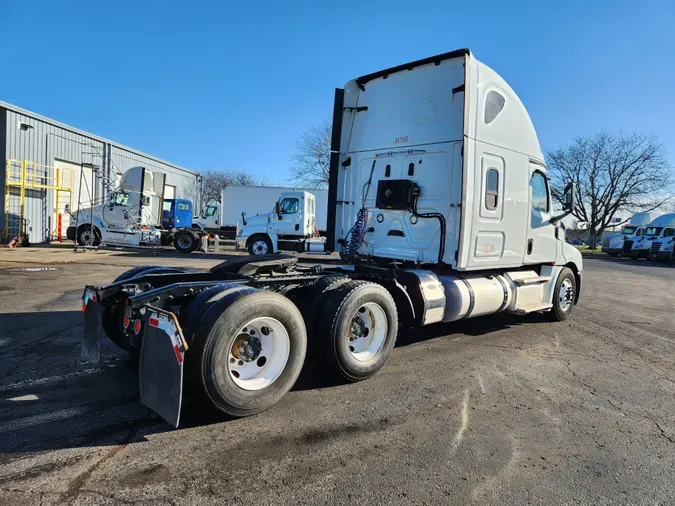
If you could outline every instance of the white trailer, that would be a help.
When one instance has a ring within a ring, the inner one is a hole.
[[[218,409],[232,417],[250,416],[270,407],[291,389],[302,369],[309,339],[322,362],[321,372],[353,383],[374,376],[385,364],[394,347],[400,325],[417,327],[505,312],[517,315],[543,311],[554,322],[568,318],[580,295],[583,258],[578,250],[566,242],[561,220],[575,209],[575,186],[570,183],[564,189],[563,213],[554,215],[545,160],[526,109],[510,86],[496,73],[463,49],[358,77],[335,91],[328,205],[326,248],[340,252],[345,262],[338,266],[298,266],[297,257],[276,255],[238,257],[206,271],[144,266],[127,272],[110,285],[84,288],[84,351],[90,361],[100,358],[101,326],[115,343],[140,357],[140,400],[175,426],[179,424],[185,363],[194,385]]]
[[[275,187],[245,186],[229,185],[222,190],[221,203],[215,203],[207,206],[202,217],[195,218],[194,225],[198,227],[220,235],[234,237],[236,233],[238,223],[242,222],[242,213],[249,217],[268,214],[274,212],[276,203],[283,192],[292,191],[303,191],[313,194],[316,200],[316,226],[321,232],[325,232],[327,225],[327,210],[328,190],[322,189]]]

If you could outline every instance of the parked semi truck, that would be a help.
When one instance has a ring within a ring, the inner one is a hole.
[[[660,216],[651,221],[646,227],[642,236],[633,240],[626,240],[624,243],[624,253],[628,256],[634,259],[643,258],[647,259],[659,257],[660,249],[664,239],[671,236],[675,227],[675,213],[669,213]]]
[[[194,227],[227,237],[234,238],[237,232],[237,226],[242,223],[242,213],[246,213],[247,219],[260,215],[266,217],[269,213],[273,212],[281,194],[288,191],[295,191],[311,193],[316,198],[316,227],[323,235],[327,227],[327,207],[328,189],[317,189],[273,187],[241,186],[231,185],[224,188],[221,195],[221,203],[216,203],[206,206],[203,215],[194,219]]]
[[[262,255],[284,251],[303,252],[325,252],[325,238],[321,237],[317,224],[316,211],[317,201],[314,195],[306,191],[284,191],[279,197],[272,212],[249,217],[242,213],[242,221],[237,225],[236,249],[247,249],[251,255]],[[325,208],[322,212],[325,219]]]
[[[634,240],[634,237],[640,237],[644,228],[651,220],[651,214],[647,212],[643,213],[637,213],[632,216],[627,224],[623,226],[620,233],[612,235],[604,239],[602,247],[602,251],[606,253],[610,256],[618,256],[622,254],[624,241],[629,239]]]
[[[160,242],[161,213],[165,179],[165,175],[140,166],[128,169],[120,177],[120,184],[107,194],[106,198],[89,207],[75,210],[66,209],[70,214],[70,223],[66,230],[68,239],[75,241],[81,246],[98,246],[101,242],[114,245],[135,246]]]
[[[335,92],[327,223],[327,248],[341,253],[345,263],[327,267],[298,265],[297,257],[280,255],[247,256],[201,271],[155,266],[136,267],[105,286],[86,286],[83,295],[84,322],[83,353],[90,361],[99,361],[103,328],[109,338],[127,351],[140,356],[140,400],[175,426],[179,424],[184,374],[215,408],[233,417],[249,416],[271,407],[294,385],[305,360],[308,340],[312,341],[312,360],[322,360],[322,371],[352,383],[371,377],[383,367],[393,349],[399,326],[423,326],[506,312],[519,315],[542,311],[553,321],[566,320],[579,298],[582,278],[582,255],[566,241],[561,219],[575,208],[575,186],[565,186],[563,212],[554,215],[544,159],[530,117],[516,94],[498,74],[462,49],[359,77]]]
[[[106,199],[86,208],[79,209],[74,212],[67,207],[70,217],[70,221],[67,231],[67,238],[74,241],[80,246],[99,246],[101,243],[116,246],[164,245],[173,244],[176,250],[187,253],[194,251],[198,248],[206,232],[198,229],[192,229],[192,202],[184,199],[164,199],[165,175],[139,166],[127,170],[120,178],[120,184],[109,192]]]

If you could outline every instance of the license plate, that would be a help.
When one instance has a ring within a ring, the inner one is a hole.
[[[184,356],[187,346],[175,314],[154,308],[147,308],[148,316],[144,326],[140,359],[139,380],[141,403],[153,410],[176,429],[179,424],[182,401]]]
[[[98,300],[94,291],[87,289],[83,296],[83,304],[84,318],[82,356],[91,363],[97,363],[100,361],[102,332],[102,307]]]

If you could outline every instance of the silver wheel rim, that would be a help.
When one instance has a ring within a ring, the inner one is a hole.
[[[569,310],[573,302],[574,296],[574,288],[570,279],[563,280],[563,281],[560,287],[559,294],[559,305],[561,310],[565,312]]]
[[[290,355],[290,338],[288,332],[282,323],[271,317],[260,317],[250,321],[240,329],[228,353],[227,366],[230,377],[237,386],[245,390],[252,391],[261,390],[276,381],[285,369]]]
[[[253,243],[252,249],[255,255],[262,255],[267,253],[268,251],[268,246],[265,240],[258,240]]]
[[[93,240],[93,234],[88,230],[81,232],[80,238],[83,244],[86,245],[92,245],[94,241]]]
[[[177,242],[179,247],[183,249],[188,249],[191,245],[192,242],[190,238],[184,235],[183,235],[179,237]]]
[[[348,344],[351,355],[357,360],[362,362],[370,360],[380,352],[385,343],[388,328],[388,324],[385,311],[379,304],[372,302],[368,302],[359,308],[351,319]]]

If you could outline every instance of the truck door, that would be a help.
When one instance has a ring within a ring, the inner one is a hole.
[[[107,224],[107,228],[111,230],[125,230],[128,221],[133,222],[133,220],[128,220],[125,215],[128,211],[129,194],[124,191],[116,191],[111,194],[109,200],[104,207],[102,215],[103,219]]]
[[[284,197],[279,204],[279,212],[277,216],[273,227],[276,233],[280,235],[301,235],[302,221],[302,215],[299,197]]]
[[[549,188],[548,179],[536,164],[530,163],[530,183],[529,187],[530,215],[524,259],[524,264],[538,264],[555,261],[556,257],[558,240],[555,235],[555,226],[550,223],[552,215],[552,206]]]

